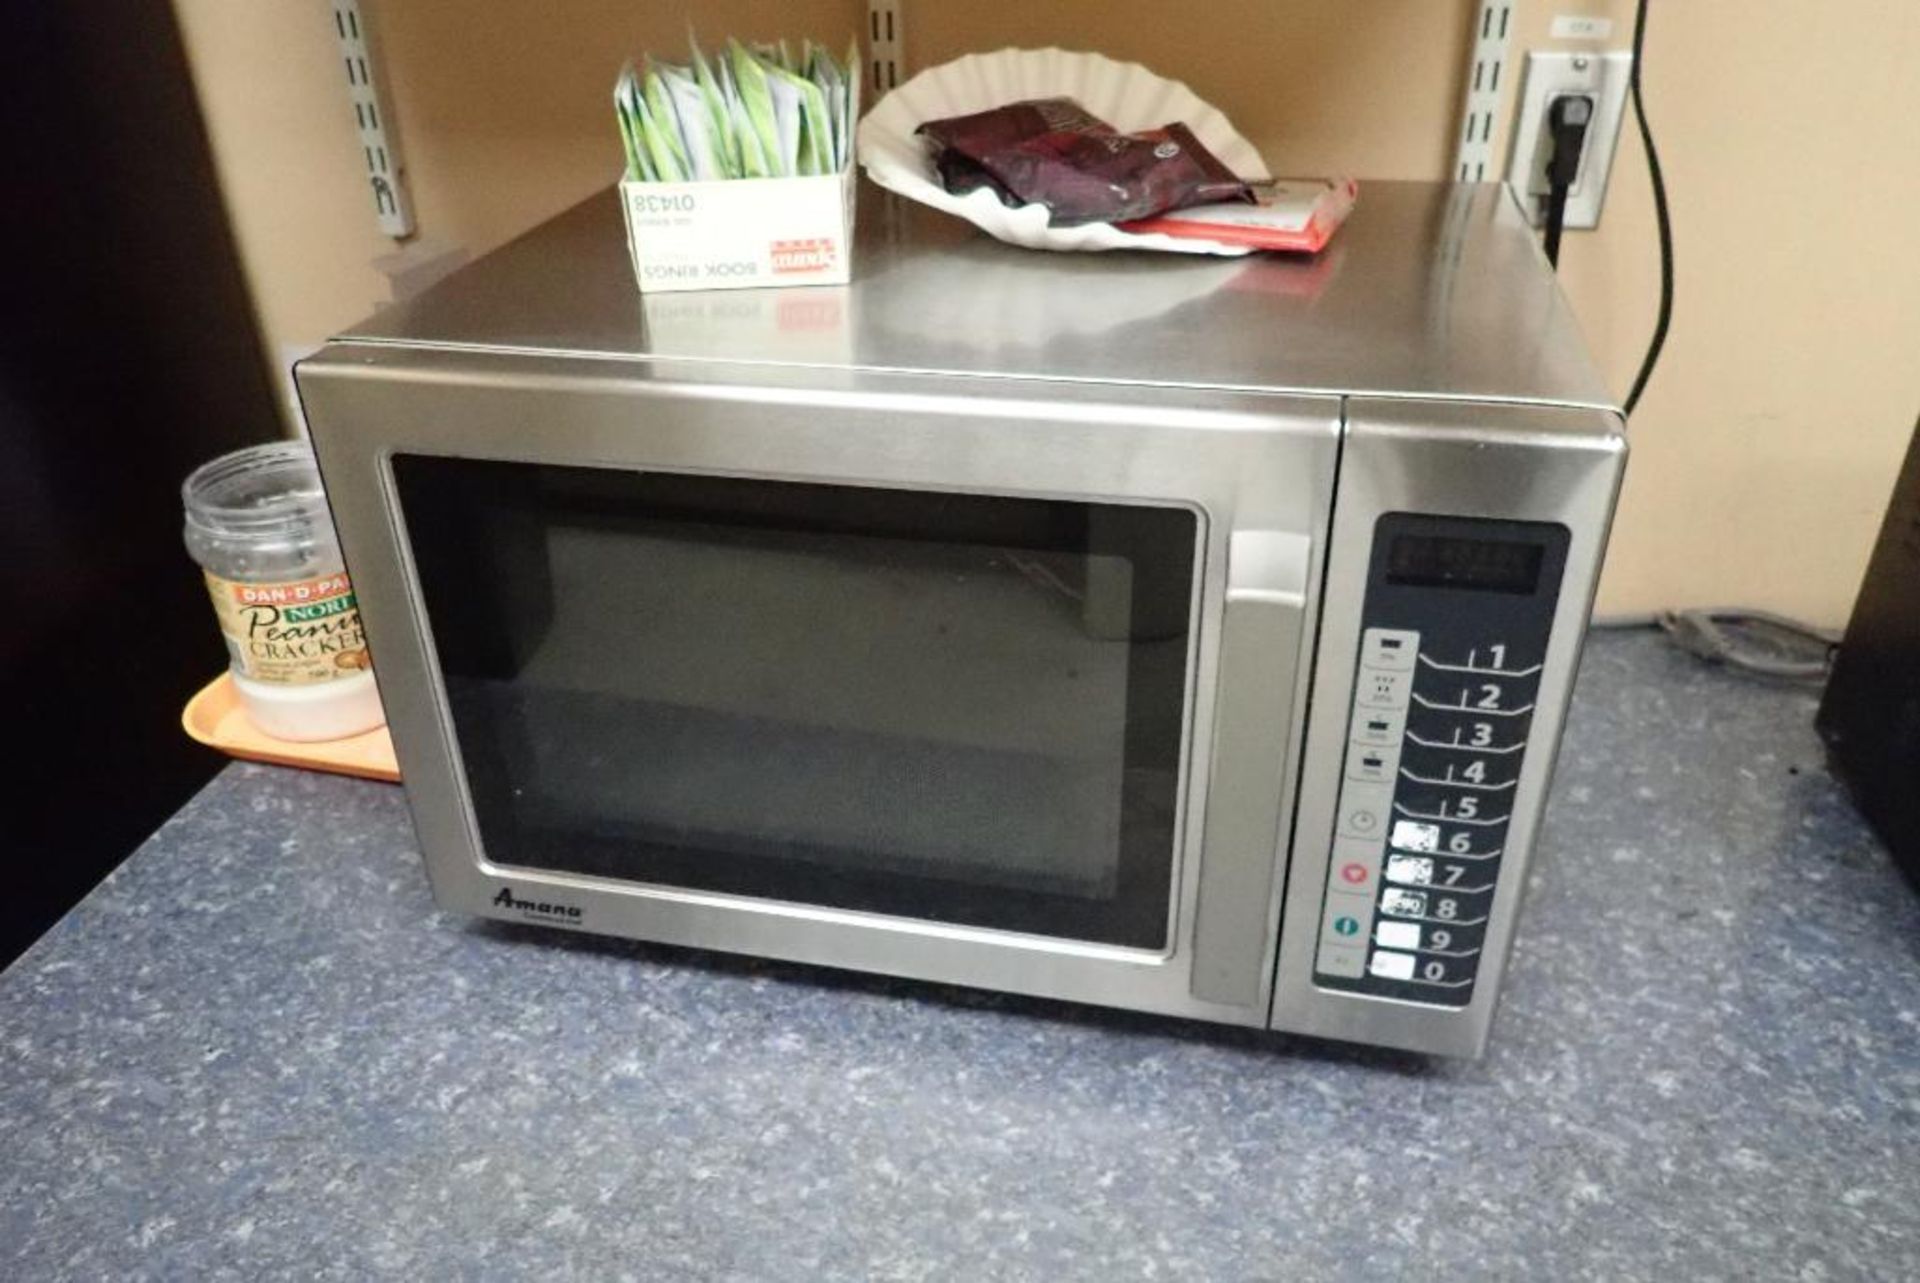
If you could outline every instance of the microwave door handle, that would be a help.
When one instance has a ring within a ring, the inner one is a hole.
[[[1260,530],[1236,530],[1230,538],[1227,573],[1227,600],[1230,612],[1234,604],[1250,602],[1291,610],[1297,623],[1305,608],[1311,542],[1306,535]]]
[[[1257,1006],[1270,965],[1270,938],[1276,927],[1271,897],[1281,864],[1282,814],[1288,747],[1295,739],[1294,710],[1305,623],[1312,545],[1305,535],[1271,530],[1238,530],[1230,536],[1227,564],[1227,588],[1215,693],[1215,718],[1196,911],[1190,991],[1198,999],[1241,1007]]]

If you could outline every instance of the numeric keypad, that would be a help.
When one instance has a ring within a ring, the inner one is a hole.
[[[1540,658],[1505,639],[1488,639],[1461,652],[1437,653],[1416,630],[1374,627],[1363,631],[1342,781],[1339,830],[1325,885],[1326,906],[1317,953],[1317,974],[1344,987],[1448,1005],[1463,1005],[1470,996],[1489,921],[1539,686]]]

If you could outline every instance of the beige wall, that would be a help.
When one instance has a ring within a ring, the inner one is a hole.
[[[1670,604],[1760,604],[1823,623],[1844,623],[1920,406],[1920,122],[1914,68],[1920,61],[1920,6],[1909,0],[1850,0],[1844,5],[1695,0],[1652,5],[1644,70],[1645,101],[1667,177],[1676,238],[1676,312],[1669,344],[1632,424],[1633,455],[1603,587],[1602,609],[1635,610]],[[1612,384],[1624,395],[1649,334],[1658,284],[1652,206],[1637,132],[1622,141],[1601,229],[1569,238],[1561,264],[1567,289]],[[1620,0],[1578,8],[1614,14],[1623,44],[1633,5]],[[1543,28],[1552,6],[1534,4],[1520,33]]]
[[[395,248],[374,223],[328,7],[316,1],[247,3],[242,0],[184,0],[175,6],[236,238],[267,347],[323,340],[330,328],[367,313],[381,293],[381,281],[370,260]]]
[[[1694,0],[1655,5],[1647,58],[1647,97],[1674,198],[1680,295],[1669,351],[1633,425],[1634,456],[1603,590],[1603,611],[1728,602],[1765,605],[1829,623],[1843,619],[1920,400],[1920,254],[1910,244],[1920,202],[1920,114],[1913,111],[1911,69],[1920,63],[1920,7],[1907,0],[1849,0],[1848,5]],[[1472,0],[1225,0],[1170,7],[1162,0],[970,0],[969,4],[906,4],[910,66],[1002,44],[1095,46],[1186,80],[1227,112],[1280,172],[1441,178],[1450,160]],[[374,19],[422,234],[482,252],[607,183],[620,163],[606,96],[621,57],[648,47],[679,48],[690,10],[706,34],[846,36],[865,9],[849,0],[640,5],[628,0],[554,0],[538,6],[477,5],[440,0],[363,0]],[[306,345],[373,307],[385,289],[369,260],[388,249],[365,205],[351,115],[337,78],[326,6],[315,0],[176,0],[244,258],[270,345]],[[1650,200],[1640,147],[1628,130],[1599,231],[1568,234],[1563,277],[1604,370],[1623,394],[1651,326],[1656,279]],[[1522,1],[1513,66],[1561,11],[1615,18],[1611,47],[1625,47],[1632,6],[1627,0]],[[1818,205],[1781,197],[1789,181],[1829,189]]]

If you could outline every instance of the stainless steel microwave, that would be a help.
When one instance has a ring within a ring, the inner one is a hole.
[[[1449,1054],[1477,1055],[1488,1037],[1624,460],[1623,427],[1521,213],[1499,187],[1376,183],[1319,259],[1043,254],[997,245],[945,216],[870,196],[850,287],[638,295],[611,194],[589,201],[328,344],[296,374],[371,643],[428,875],[442,905],[489,917]]]

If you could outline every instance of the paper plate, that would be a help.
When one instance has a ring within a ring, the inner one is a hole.
[[[969,55],[919,74],[886,95],[860,122],[857,134],[858,157],[870,178],[880,186],[965,219],[1003,241],[1032,248],[1073,251],[1136,249],[1238,256],[1248,249],[1208,241],[1124,232],[1107,223],[1051,228],[1043,205],[1008,208],[988,189],[954,197],[942,188],[923,139],[913,133],[920,124],[1032,98],[1067,96],[1124,133],[1176,122],[1185,124],[1209,151],[1238,176],[1250,182],[1270,177],[1259,155],[1219,110],[1197,97],[1185,84],[1160,77],[1138,64],[1118,62],[1103,55],[1050,48]]]

